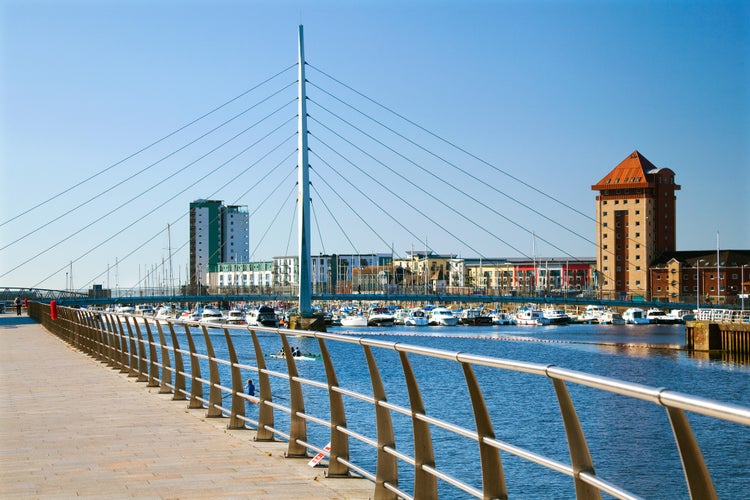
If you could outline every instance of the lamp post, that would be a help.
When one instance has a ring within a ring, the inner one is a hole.
[[[697,289],[696,298],[696,303],[697,307],[696,309],[696,313],[699,311],[700,307],[700,264],[703,260],[699,259],[696,262],[696,291]]]
[[[740,282],[741,309],[744,313],[744,301],[745,297],[744,282],[744,268],[748,266],[748,264],[743,264],[741,267],[741,284]]]

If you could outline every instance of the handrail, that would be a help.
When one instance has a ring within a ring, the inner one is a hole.
[[[746,324],[750,323],[750,310],[726,309],[700,309],[696,311],[696,320],[703,321],[708,321],[718,323],[735,323]]]
[[[374,481],[374,498],[436,498],[439,484],[451,486],[478,498],[508,498],[502,452],[572,478],[577,498],[601,498],[602,492],[617,498],[637,498],[625,487],[597,474],[569,387],[580,386],[643,401],[664,408],[681,458],[687,488],[692,498],[717,498],[713,481],[688,420],[688,412],[750,427],[750,407],[710,400],[662,388],[656,388],[554,366],[437,349],[350,335],[259,327],[236,328],[220,324],[224,336],[213,336],[201,325],[203,347],[199,350],[189,325],[183,325],[189,350],[181,349],[175,329],[178,323],[150,318],[58,308],[58,320],[51,321],[46,305],[31,303],[30,311],[48,330],[88,354],[163,391],[173,392],[176,401],[189,395],[189,408],[205,408],[207,417],[229,417],[229,428],[255,428],[257,440],[288,440],[287,457],[308,457],[310,450],[327,454],[329,477],[361,476]],[[486,403],[481,380],[475,373],[477,367],[524,374],[549,380],[557,398],[571,461],[566,463],[495,437],[492,412]],[[412,364],[429,360],[455,364],[463,372],[476,428],[428,415]],[[477,463],[483,477],[479,486],[436,466],[431,427],[475,442],[478,446]],[[372,393],[341,385],[331,351],[346,344],[360,347],[366,361]],[[320,348],[325,371],[325,382],[300,376],[298,361],[292,356],[288,336],[314,339]],[[388,399],[389,383],[382,379],[376,353],[386,351],[397,353],[408,394],[408,407]],[[283,347],[287,372],[268,369],[258,333],[277,336]],[[349,427],[346,403],[370,406],[375,436]],[[372,447],[376,461],[375,474],[350,457],[350,439],[356,440],[359,446]],[[411,447],[396,447],[393,414],[411,419]],[[250,334],[255,364],[240,363],[234,345],[236,335]],[[308,423],[330,432],[330,452],[320,443],[308,442]],[[414,469],[411,494],[399,480],[399,460]],[[305,389],[327,392],[327,398],[315,398],[316,412],[308,414]],[[244,377],[249,374],[258,379],[259,397],[244,394]],[[228,360],[217,355],[213,344],[218,337],[225,342]],[[245,404],[258,404],[257,420],[245,415]],[[285,415],[282,429],[274,419],[275,410]],[[202,366],[210,372],[207,380],[201,374]],[[231,405],[225,407],[224,398],[231,395]],[[231,383],[222,383],[221,376],[231,377]],[[189,370],[183,362],[183,356],[189,356]],[[157,327],[158,339],[152,334],[151,326]],[[146,328],[147,339],[141,333],[141,324]]]

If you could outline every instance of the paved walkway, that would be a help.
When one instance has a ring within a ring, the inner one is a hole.
[[[138,497],[171,498],[331,499],[372,497],[374,484],[364,479],[326,479],[324,469],[307,467],[307,460],[283,458],[286,444],[253,442],[255,432],[250,430],[230,431],[226,429],[227,419],[205,419],[205,410],[187,410],[185,401],[172,401],[170,395],[160,395],[157,388],[151,389],[73,349],[26,316],[0,314],[0,381],[2,393],[0,416],[0,498]]]

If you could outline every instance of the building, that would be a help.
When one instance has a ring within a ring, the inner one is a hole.
[[[667,302],[690,302],[703,305],[741,305],[741,296],[750,289],[750,250],[702,250],[668,252],[662,254],[653,264],[650,270],[650,293],[652,300]]]
[[[637,151],[634,151],[590,189],[599,192],[596,199],[597,280],[602,297],[606,299],[643,298],[649,299],[650,283],[649,267],[664,252],[674,252],[676,243],[676,192],[681,187],[675,183],[673,171],[667,168],[658,168]]]
[[[190,203],[190,261],[189,266],[190,284],[193,288],[208,284],[208,273],[217,269],[220,262],[245,262],[249,260],[249,215],[246,207],[234,206],[224,206],[222,201],[201,199]]]

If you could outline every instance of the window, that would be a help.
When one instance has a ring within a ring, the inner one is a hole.
[[[641,284],[640,280],[636,280],[636,286],[640,286]]]

